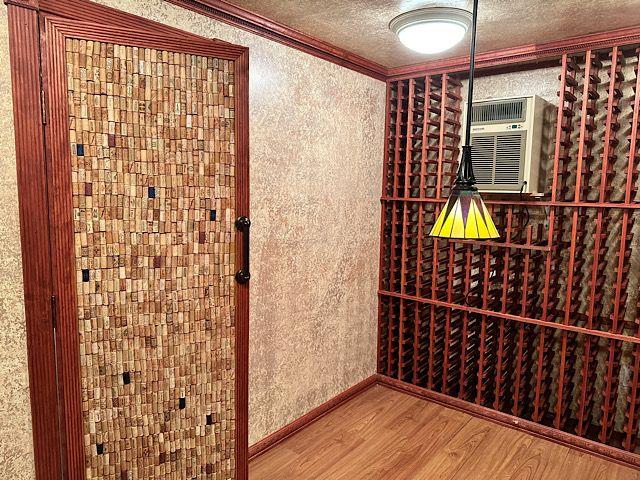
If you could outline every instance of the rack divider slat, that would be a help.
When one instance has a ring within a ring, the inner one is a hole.
[[[628,450],[634,450],[638,442],[638,432],[640,412],[640,404],[639,406],[640,395],[638,394],[640,381],[640,344],[635,344],[633,352],[633,358],[632,382],[631,391],[628,398],[627,409],[628,413],[625,428],[624,448]],[[629,156],[630,154],[630,162],[636,163],[639,155],[638,148],[639,148],[638,137],[640,133],[640,48],[636,52],[638,62],[636,65],[636,72],[635,95],[633,105],[633,114],[631,126],[630,145]],[[635,318],[637,336],[640,336],[640,312],[638,311]],[[636,308],[640,310],[640,300],[638,298]]]

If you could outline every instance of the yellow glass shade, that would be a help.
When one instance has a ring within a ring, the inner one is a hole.
[[[486,239],[499,238],[499,234],[489,213],[477,190],[454,188],[430,232],[428,236],[445,238],[466,239]]]

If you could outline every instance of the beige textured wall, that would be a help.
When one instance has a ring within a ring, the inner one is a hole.
[[[250,363],[250,444],[255,442],[375,372],[376,325],[380,180],[384,130],[384,83],[359,74],[263,38],[157,0],[99,0],[104,4],[207,37],[213,37],[250,47],[250,133],[252,248]],[[4,99],[0,106],[0,243],[3,247],[0,266],[0,478],[33,479],[20,257],[7,42],[6,7],[1,5],[0,44],[0,93]]]

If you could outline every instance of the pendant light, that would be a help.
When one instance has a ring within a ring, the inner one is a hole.
[[[465,144],[462,148],[462,155],[453,188],[449,197],[431,230],[428,236],[445,238],[468,239],[487,239],[498,238],[499,234],[491,217],[475,185],[476,181],[473,171],[471,145],[471,121],[475,58],[478,0],[474,0],[473,5],[471,47],[465,137]]]

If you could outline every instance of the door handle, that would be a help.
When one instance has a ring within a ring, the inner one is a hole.
[[[251,222],[249,218],[245,216],[241,216],[236,219],[235,223],[236,229],[243,233],[243,239],[242,243],[244,264],[241,269],[237,271],[235,277],[238,283],[243,284],[247,283],[251,279],[250,270],[250,230]]]

